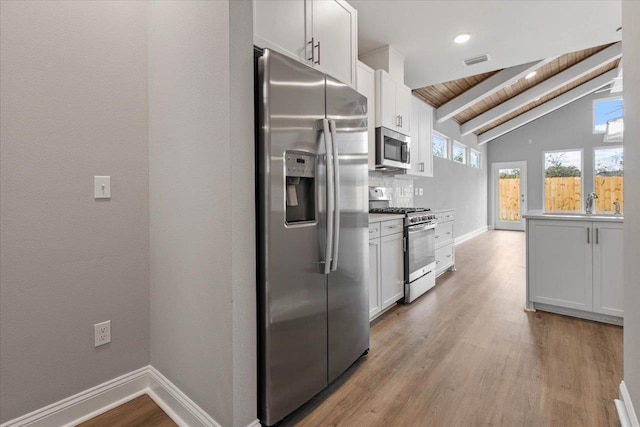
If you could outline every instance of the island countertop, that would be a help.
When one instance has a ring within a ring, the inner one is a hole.
[[[582,221],[614,222],[619,223],[624,222],[624,217],[622,214],[618,215],[611,213],[596,213],[588,214],[584,212],[545,212],[541,210],[531,210],[522,216],[526,219],[549,220]]]

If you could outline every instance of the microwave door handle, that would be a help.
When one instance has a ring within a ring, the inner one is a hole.
[[[333,168],[333,164],[331,160],[333,150],[332,145],[331,135],[329,127],[329,121],[326,119],[322,119],[323,139],[325,144],[326,162],[326,214],[327,218],[326,223],[326,243],[324,261],[324,267],[323,274],[330,274],[331,259],[331,255],[333,251],[333,238],[334,218],[333,213],[335,209],[334,202],[335,202],[333,177],[334,173]]]
[[[336,125],[335,120],[329,120],[329,126],[331,134],[331,141],[333,157],[333,182],[334,204],[333,236],[332,243],[333,248],[331,266],[331,271],[336,271],[338,263],[338,251],[340,235],[340,178],[339,157],[336,130]]]

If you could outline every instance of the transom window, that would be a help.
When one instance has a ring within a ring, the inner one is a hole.
[[[433,132],[432,137],[432,147],[433,155],[443,158],[448,158],[448,139],[444,136],[438,133]]]
[[[477,151],[473,149],[470,149],[469,154],[469,165],[472,167],[476,168],[480,168],[481,166],[481,157],[480,152]]]
[[[593,101],[593,133],[605,133],[607,129],[607,122],[615,122],[623,117],[623,102],[621,97],[614,98],[610,98],[597,100]]]
[[[466,164],[467,162],[467,147],[458,141],[454,141],[452,149],[452,160],[457,163]]]

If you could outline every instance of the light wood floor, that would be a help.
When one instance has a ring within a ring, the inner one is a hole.
[[[177,424],[171,420],[165,412],[147,395],[143,395],[135,399],[113,409],[78,426],[79,427],[163,427],[177,427]]]
[[[490,231],[456,248],[458,271],[443,275],[434,289],[411,305],[398,306],[375,322],[371,330],[371,351],[335,383],[283,422],[283,426],[427,426],[431,427],[482,426],[619,426],[614,403],[622,376],[622,328],[543,312],[527,313],[523,311],[525,290],[524,232]],[[164,426],[175,425],[147,396],[145,404],[128,403],[87,423],[82,426]]]
[[[489,231],[455,248],[458,270],[441,276],[436,287],[413,304],[398,306],[375,323],[371,330],[370,354],[325,391],[285,421],[285,425],[318,426],[619,426],[614,403],[622,376],[622,328],[543,312],[527,313],[523,311],[525,296],[525,237],[523,232]]]

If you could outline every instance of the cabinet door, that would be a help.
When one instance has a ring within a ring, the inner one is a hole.
[[[396,83],[396,100],[395,104],[396,116],[399,116],[399,125],[395,128],[399,132],[406,135],[410,135],[411,127],[411,101],[412,97],[410,88],[402,84]]]
[[[336,0],[312,0],[312,33],[315,45],[315,66],[335,78],[355,88],[356,78],[357,48],[357,23],[356,10],[344,1]]]
[[[381,126],[398,131],[399,127],[399,120],[396,114],[396,85],[387,72],[383,70],[376,70],[376,90],[375,94],[376,102],[376,128]]]
[[[429,177],[433,177],[433,162],[432,141],[433,119],[434,112],[432,107],[425,103],[423,103],[422,113],[420,117],[420,123],[418,124],[420,131],[420,159],[422,176]],[[412,118],[412,130],[416,125]]]
[[[357,88],[358,92],[367,97],[368,143],[369,152],[368,153],[369,159],[368,164],[369,170],[375,170],[375,71],[371,68],[361,62],[358,61],[357,76]]]
[[[381,251],[380,238],[378,238],[369,240],[369,304],[370,310],[369,315],[370,319],[381,312],[381,288],[380,290],[381,278],[380,274],[381,268]]]
[[[404,296],[404,260],[403,237],[403,233],[391,234],[380,239],[381,243],[381,280],[382,310],[396,302]]]
[[[411,149],[410,147],[411,168],[407,173],[411,175],[418,176],[433,177],[433,167],[431,141],[432,127],[432,119],[433,109],[417,97],[411,96],[411,121],[413,125],[411,128]]]
[[[254,0],[254,44],[259,47],[272,49],[306,63],[310,63],[307,58],[310,54],[310,46],[307,47],[307,41],[306,31],[308,23],[307,5],[305,1],[273,0],[266,1]]]
[[[531,220],[527,231],[528,235],[528,266],[530,301],[586,311],[591,311],[593,307],[592,300],[592,227],[591,222],[569,221]]]
[[[598,313],[622,317],[624,301],[623,286],[623,225],[616,223],[604,223],[594,222],[593,226],[595,230],[593,245],[593,311]]]

